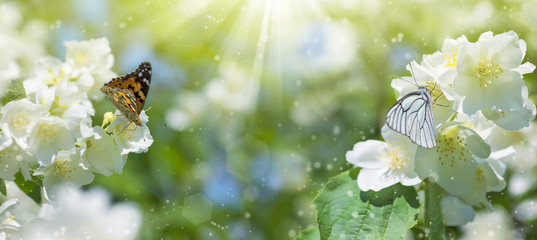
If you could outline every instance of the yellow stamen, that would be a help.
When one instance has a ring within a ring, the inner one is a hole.
[[[468,161],[468,159],[472,159],[468,150],[467,149],[467,144],[462,141],[465,139],[458,136],[449,136],[445,134],[441,134],[437,142],[437,151],[439,154],[438,160],[441,162],[441,165],[448,165],[452,168],[457,162],[464,161]]]
[[[490,57],[488,58],[482,58],[480,59],[476,68],[475,76],[479,82],[479,86],[482,87],[486,88],[492,85],[496,79],[497,79],[499,74],[503,72],[503,70],[498,64],[494,63]]]
[[[408,149],[406,146],[402,147],[397,145],[394,145],[393,143],[388,145],[388,146],[385,150],[379,157],[381,161],[385,162],[389,169],[393,171],[400,171],[406,168],[406,165],[408,161]]]
[[[457,57],[458,49],[452,49],[454,48],[450,49],[451,53],[452,54],[446,53],[444,53],[444,59],[447,59],[447,64],[443,67],[445,68],[450,67],[448,68],[455,69],[457,65]]]

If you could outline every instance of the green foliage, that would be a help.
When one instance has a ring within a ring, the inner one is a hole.
[[[26,181],[20,171],[15,176],[15,182],[19,188],[37,203],[41,203],[42,198],[41,193],[42,193],[41,188],[41,184],[38,179],[34,179]]]
[[[298,236],[293,239],[295,240],[320,240],[320,236],[319,229],[316,227],[311,227],[301,232],[300,232]]]
[[[5,180],[0,178],[0,193],[1,193],[5,196],[7,195],[7,191],[6,187]]]
[[[425,206],[425,225],[428,230],[428,239],[432,240],[439,239],[443,239],[445,230],[442,218],[441,199],[442,198],[441,191],[441,187],[437,184],[427,179],[426,183]]]
[[[416,224],[419,205],[416,192],[413,187],[407,187],[400,185],[396,185],[382,190],[378,192],[371,191],[363,192],[358,188],[356,181],[356,171],[346,171],[330,179],[326,186],[321,190],[318,196],[314,201],[317,215],[321,239],[325,240],[330,239],[401,239],[408,229],[412,227]]]
[[[4,104],[10,101],[13,101],[21,99],[26,98],[26,95],[24,87],[22,83],[22,80],[14,80],[10,81],[6,97],[4,100],[5,101]]]

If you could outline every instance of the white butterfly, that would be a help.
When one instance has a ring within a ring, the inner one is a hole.
[[[386,123],[388,127],[402,134],[407,136],[416,144],[425,148],[434,148],[436,145],[437,138],[434,120],[432,112],[432,106],[433,102],[429,91],[426,87],[419,86],[417,91],[412,92],[399,99],[389,110],[386,117]]]

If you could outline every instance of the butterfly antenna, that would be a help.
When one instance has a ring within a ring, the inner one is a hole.
[[[403,77],[399,77],[398,79],[404,81],[413,85],[415,84],[411,82],[402,78]]]
[[[415,82],[415,85],[419,87],[419,84],[418,86],[417,82],[415,78],[415,75],[413,71],[413,68],[411,62],[408,63],[410,64],[408,64],[410,68],[411,72],[412,75]]]

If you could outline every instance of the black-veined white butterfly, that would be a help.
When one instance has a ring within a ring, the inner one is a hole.
[[[388,127],[408,137],[416,144],[425,148],[435,148],[437,138],[435,124],[432,112],[432,107],[433,101],[431,95],[430,90],[422,86],[418,86],[418,90],[407,94],[397,101],[389,110],[386,117],[386,123]],[[412,71],[412,67],[409,63],[411,69]]]

